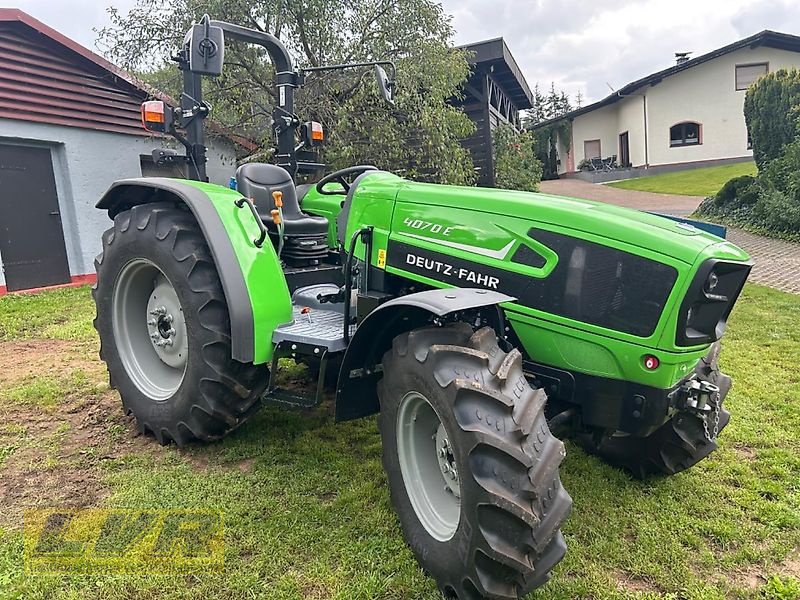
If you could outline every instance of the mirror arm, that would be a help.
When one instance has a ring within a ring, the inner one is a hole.
[[[351,68],[375,66],[383,66],[388,67],[392,81],[396,78],[396,67],[393,61],[382,60],[380,61],[374,61],[328,65],[316,67],[302,67],[297,70],[303,76],[307,73],[337,70]]]

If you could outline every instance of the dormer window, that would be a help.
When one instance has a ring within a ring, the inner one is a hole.
[[[694,122],[683,122],[675,125],[670,128],[670,147],[674,147],[694,145],[698,145],[702,143],[701,133],[702,127],[700,123]]]

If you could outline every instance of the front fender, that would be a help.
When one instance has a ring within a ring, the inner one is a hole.
[[[136,205],[154,202],[174,201],[189,208],[198,222],[214,259],[228,306],[231,329],[232,357],[241,362],[265,363],[271,359],[273,350],[272,333],[277,326],[292,320],[291,298],[278,258],[271,244],[266,243],[260,249],[253,244],[253,239],[259,236],[259,229],[246,206],[240,209],[234,202],[242,196],[237,192],[221,186],[201,182],[163,178],[135,178],[116,181],[97,204],[97,208],[106,209],[113,220],[115,215]]]
[[[337,421],[351,420],[377,413],[380,409],[376,386],[382,375],[382,370],[375,368],[381,363],[384,353],[390,349],[393,339],[402,333],[426,325],[434,317],[440,317],[460,311],[511,302],[516,299],[501,293],[482,289],[462,288],[450,288],[425,291],[396,298],[381,305],[367,316],[357,329],[345,353],[337,382],[335,416]]]

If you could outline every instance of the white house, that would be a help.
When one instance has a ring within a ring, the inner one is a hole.
[[[616,157],[618,165],[643,168],[688,165],[697,166],[752,157],[743,114],[743,106],[746,89],[760,76],[777,70],[800,67],[800,37],[767,30],[692,59],[677,53],[677,64],[627,85],[602,100],[573,111],[564,116],[571,121],[571,140],[558,140],[559,174],[575,173],[583,159]]]

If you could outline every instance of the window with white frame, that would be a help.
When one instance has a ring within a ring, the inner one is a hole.
[[[753,83],[762,76],[767,74],[769,70],[768,63],[763,62],[761,63],[742,64],[735,66],[735,89],[739,91],[746,90]]]
[[[584,155],[585,159],[601,158],[601,143],[599,139],[594,140],[584,140]]]

